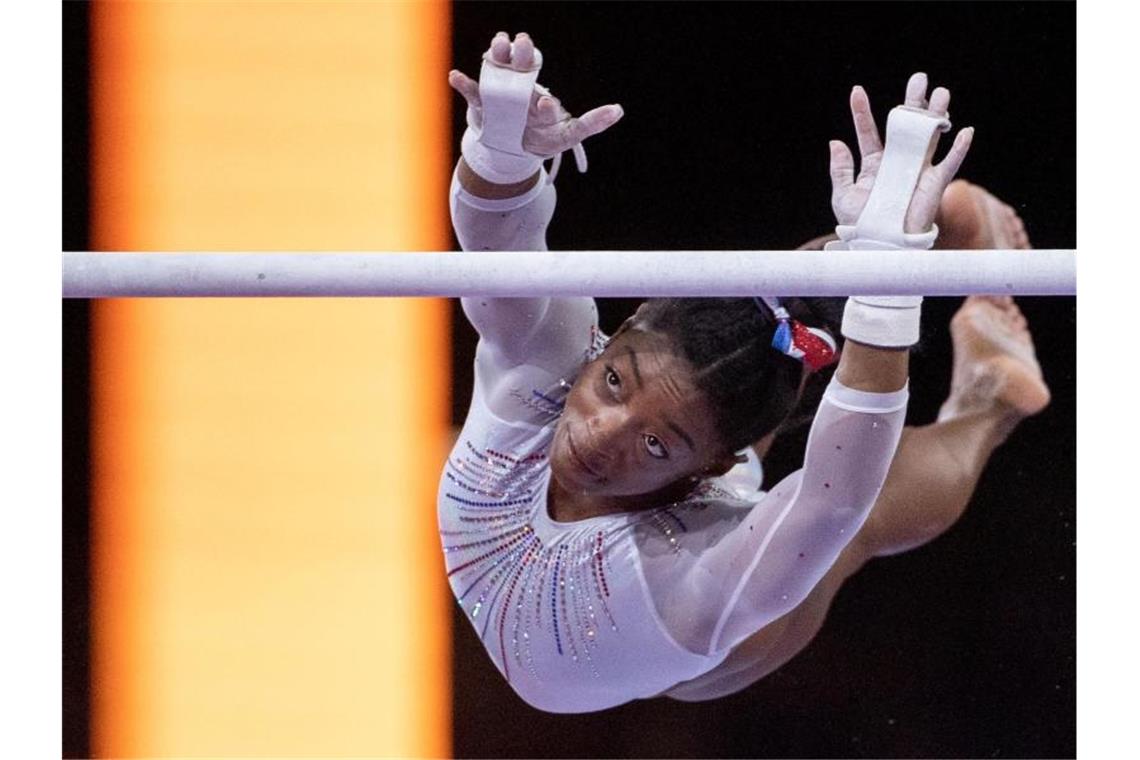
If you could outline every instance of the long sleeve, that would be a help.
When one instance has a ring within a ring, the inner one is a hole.
[[[476,358],[477,389],[482,390],[491,409],[508,420],[508,412],[518,406],[506,398],[520,385],[545,386],[575,376],[597,335],[597,311],[593,298],[506,298],[473,297],[460,299],[464,313],[480,335]],[[499,200],[480,199],[463,190],[457,177],[453,176],[450,193],[450,212],[456,235],[466,255],[475,255],[485,250],[547,251],[545,232],[556,206],[555,188],[543,170],[535,187],[518,197]]]
[[[892,393],[869,393],[850,389],[833,378],[817,411],[809,436],[803,468],[779,483],[738,522],[729,529],[707,534],[702,549],[674,564],[670,573],[654,578],[651,567],[647,567],[647,584],[668,586],[665,605],[659,604],[666,625],[690,650],[712,653],[724,651],[799,605],[830,568],[867,518],[883,485],[903,428],[908,392],[906,388]],[[670,615],[670,610],[688,610],[685,614]]]

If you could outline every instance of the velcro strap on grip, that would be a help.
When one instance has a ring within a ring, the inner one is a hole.
[[[461,149],[464,160],[475,173],[491,182],[501,184],[514,184],[532,176],[541,168],[542,158],[524,151],[522,140],[527,123],[529,107],[542,63],[541,52],[535,48],[533,65],[528,71],[520,71],[493,61],[489,52],[484,54],[479,83],[482,117],[480,127],[474,124],[469,112],[468,127],[462,138]]]
[[[520,71],[492,60],[489,52],[484,55],[479,82],[479,90],[483,111],[483,124],[479,142],[490,148],[518,156],[528,156],[522,145],[522,136],[526,126],[529,107],[542,63],[540,50],[534,49],[534,63],[528,71]]]
[[[905,220],[918,180],[936,145],[939,133],[948,131],[952,125],[947,118],[934,116],[927,110],[906,106],[896,106],[888,116],[884,154],[869,198],[856,223],[852,238],[894,243],[902,247],[914,247],[905,237]]]

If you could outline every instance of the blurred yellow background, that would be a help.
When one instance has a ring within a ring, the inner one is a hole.
[[[451,351],[447,302],[438,299],[102,300],[93,313],[94,478],[93,750],[97,756],[445,756],[450,754],[450,601],[443,575],[433,503],[447,435]],[[450,6],[443,2],[98,2],[92,9],[93,239],[97,250],[442,250],[450,246],[446,201],[449,154]]]

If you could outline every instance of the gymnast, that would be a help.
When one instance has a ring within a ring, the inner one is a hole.
[[[1010,298],[969,297],[950,323],[955,353],[950,395],[933,425],[904,429],[909,348],[918,338],[919,297],[851,297],[845,302],[840,335],[824,329],[810,299],[756,298],[649,299],[610,337],[599,331],[593,298],[463,298],[461,307],[479,334],[471,409],[441,475],[437,514],[450,586],[495,665],[522,699],[543,711],[586,712],[660,695],[691,701],[717,698],[745,688],[794,656],[813,639],[840,584],[872,558],[919,547],[948,529],[962,514],[991,453],[1022,419],[1041,410],[1050,400],[1024,319]],[[546,250],[545,231],[555,207],[554,174],[566,149],[585,170],[582,141],[619,121],[621,106],[607,104],[574,119],[537,79],[542,57],[527,34],[498,33],[484,55],[479,81],[452,70],[448,82],[467,100],[467,126],[449,197],[453,224],[463,250]],[[812,241],[839,256],[847,249],[930,248],[937,238],[953,248],[1028,248],[1028,238],[1014,211],[982,189],[953,178],[971,143],[973,129],[960,130],[942,163],[930,162],[940,132],[947,130],[950,93],[916,74],[907,83],[905,105],[892,111],[883,145],[864,90],[855,87],[850,102],[861,159],[859,173],[847,145],[831,142],[832,203],[839,239]],[[801,469],[762,493],[760,460],[800,397],[805,378],[838,360],[815,413]]]

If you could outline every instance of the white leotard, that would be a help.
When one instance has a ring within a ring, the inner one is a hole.
[[[601,352],[607,339],[598,329],[596,306],[591,298],[466,299],[461,304],[479,334],[471,409],[441,477],[438,499],[439,524],[450,586],[496,666],[524,701],[549,712],[588,712],[655,695],[715,668],[736,644],[801,603],[865,520],[883,483],[903,425],[907,390],[883,394],[854,391],[833,380],[823,398],[809,437],[804,467],[766,493],[760,492],[756,464],[739,465],[723,477],[706,479],[686,501],[644,511],[559,523],[549,517],[546,497],[551,477],[547,451],[566,396],[581,367]],[[545,183],[518,203],[471,200],[453,180],[450,209],[463,250],[546,250],[544,233],[555,204],[554,187]]]

